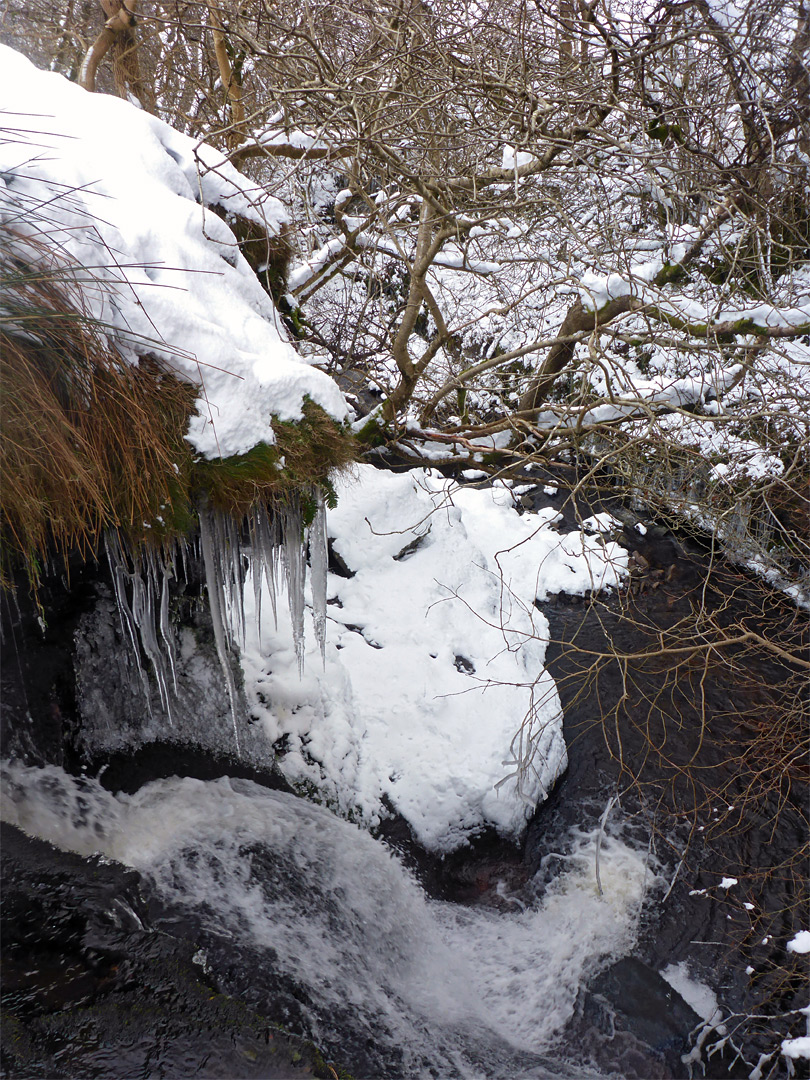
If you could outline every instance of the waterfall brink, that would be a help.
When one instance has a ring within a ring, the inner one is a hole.
[[[299,673],[304,673],[304,627],[307,545],[310,551],[310,582],[316,638],[323,658],[325,652],[327,550],[325,505],[319,491],[311,495],[317,505],[310,526],[305,528],[301,500],[296,498],[283,507],[255,506],[242,523],[220,510],[199,510],[199,552],[203,566],[214,638],[229,700],[236,751],[241,754],[238,731],[239,696],[230,656],[243,647],[245,638],[244,585],[247,574],[251,571],[256,595],[256,615],[260,637],[262,616],[260,599],[262,576],[267,584],[275,626],[278,622],[278,589],[282,579],[286,590]],[[133,549],[117,532],[108,532],[104,539],[124,638],[128,641],[149,703],[149,677],[142,658],[146,657],[157,685],[161,704],[172,724],[172,696],[177,692],[174,637],[170,622],[170,581],[188,577],[189,544],[183,539],[166,548]]]

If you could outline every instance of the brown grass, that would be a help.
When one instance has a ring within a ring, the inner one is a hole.
[[[309,401],[300,424],[276,423],[277,445],[259,445],[245,455],[218,461],[196,460],[184,436],[199,390],[181,381],[148,354],[133,365],[116,352],[102,327],[86,312],[79,276],[86,281],[88,272],[53,260],[44,241],[17,245],[13,233],[8,244],[0,245],[0,406],[3,415],[0,448],[2,557],[0,584],[9,584],[13,567],[22,563],[35,587],[47,559],[79,551],[86,557],[95,552],[105,530],[116,529],[133,550],[144,544],[167,544],[194,527],[196,507],[207,506],[241,517],[258,503],[276,504],[297,496],[309,497],[314,483],[328,487],[330,472],[354,458],[353,443],[345,430]],[[15,258],[14,247],[36,257],[42,270]]]
[[[191,452],[182,439],[197,394],[194,388],[178,381],[147,357],[136,367],[117,355],[104,334],[82,308],[82,295],[69,273],[31,270],[4,253],[2,260],[3,307],[0,311],[0,367],[2,503],[3,571],[6,577],[10,561],[21,558],[35,583],[46,552],[64,555],[77,548],[86,555],[95,548],[105,527],[120,527],[137,536],[155,527],[156,535],[166,531],[161,525],[183,515],[185,502],[178,476],[187,470]]]

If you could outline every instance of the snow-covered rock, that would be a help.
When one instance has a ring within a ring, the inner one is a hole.
[[[499,485],[481,490],[448,481],[438,473],[419,469],[398,475],[364,466],[338,486],[338,507],[328,513],[328,530],[334,549],[353,576],[329,575],[326,655],[322,664],[311,630],[304,675],[299,682],[292,638],[284,620],[260,641],[249,614],[243,663],[247,693],[272,742],[281,748],[280,766],[290,781],[312,790],[342,812],[374,826],[389,805],[402,814],[426,849],[449,852],[486,825],[515,840],[567,764],[559,699],[554,682],[544,668],[548,623],[533,601],[564,589],[570,594],[618,584],[626,570],[627,552],[579,532],[562,535],[555,530],[556,511],[519,515],[509,488]],[[244,590],[249,607],[254,593]]]

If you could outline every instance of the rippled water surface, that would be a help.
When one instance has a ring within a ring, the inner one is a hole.
[[[383,844],[323,808],[243,780],[155,780],[132,795],[112,795],[96,781],[73,778],[55,766],[37,770],[12,763],[4,768],[3,817],[27,832],[84,855],[99,852],[143,872],[166,900],[193,914],[208,964],[225,989],[305,1032],[359,1075],[561,1076],[590,1075],[554,1059],[554,1038],[571,1015],[579,986],[601,961],[624,953],[631,947],[640,906],[654,879],[645,856],[615,838],[603,838],[600,854],[600,896],[594,873],[596,834],[581,834],[543,894],[527,892],[521,911],[508,913],[429,900],[418,883]]]

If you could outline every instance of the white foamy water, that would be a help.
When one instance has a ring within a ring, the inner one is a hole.
[[[403,1057],[400,1075],[424,1075],[430,1068],[442,1075],[583,1076],[570,1066],[558,1073],[545,1058],[554,1037],[572,1013],[578,987],[599,962],[630,949],[643,893],[653,879],[644,855],[614,839],[604,839],[600,859],[601,897],[594,875],[595,836],[583,835],[542,897],[516,915],[428,900],[418,883],[383,844],[320,806],[240,780],[169,779],[152,782],[133,795],[111,795],[96,781],[77,779],[52,766],[35,770],[15,763],[3,767],[2,818],[62,848],[86,855],[98,852],[143,872],[166,900],[194,911],[215,938],[272,958],[273,969],[306,989],[313,1037],[336,1045],[328,1018],[349,1015],[364,1040],[374,1042],[384,1059],[387,1045]]]

